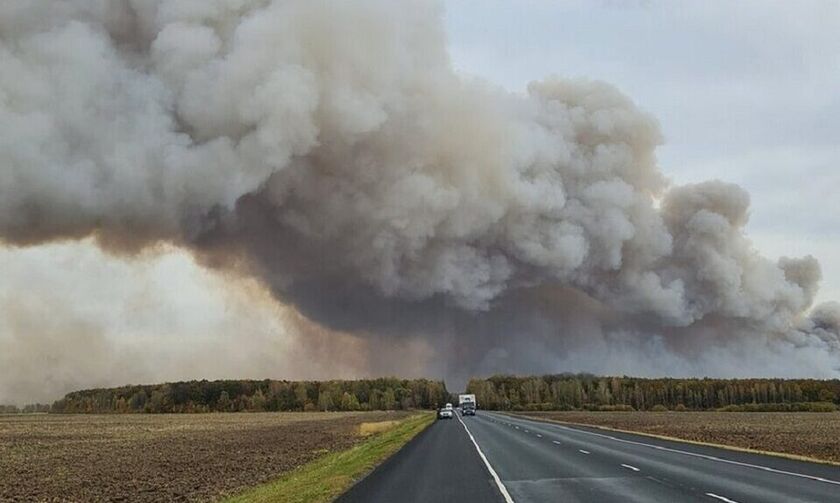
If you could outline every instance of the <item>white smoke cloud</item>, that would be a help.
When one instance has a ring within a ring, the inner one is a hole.
[[[439,5],[423,2],[354,2],[242,0],[10,1],[0,4],[0,238],[18,246],[93,235],[106,248],[130,253],[163,240],[192,251],[205,265],[259,278],[278,299],[325,328],[351,332],[387,346],[409,339],[442,343],[451,372],[542,371],[617,329],[638,338],[663,337],[668,351],[682,358],[719,340],[767,348],[815,346],[827,357],[785,373],[838,373],[837,325],[806,319],[821,275],[815,259],[784,259],[777,265],[758,255],[744,234],[750,197],[737,186],[715,181],[671,189],[656,166],[655,149],[662,139],[656,122],[613,87],[599,82],[553,78],[531,84],[525,96],[457,76],[448,59]],[[467,367],[459,362],[472,352],[491,356],[498,368]],[[631,368],[643,369],[659,353],[642,351]],[[517,354],[516,347],[537,347],[532,354]]]

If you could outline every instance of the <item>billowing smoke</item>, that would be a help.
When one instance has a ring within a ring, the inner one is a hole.
[[[839,308],[832,304],[810,311],[821,275],[813,257],[772,262],[758,254],[744,234],[750,199],[740,187],[717,181],[671,188],[656,165],[655,149],[661,140],[657,122],[611,86],[598,82],[552,78],[531,84],[523,96],[456,75],[448,59],[441,6],[427,2],[354,2],[243,0],[6,0],[0,4],[0,238],[13,246],[93,236],[104,249],[131,254],[162,241],[187,249],[205,266],[259,279],[277,299],[324,329],[363,336],[384,349],[418,339],[437,349],[439,357],[428,369],[461,379],[472,372],[586,370],[614,373],[833,375],[840,373]],[[412,361],[412,354],[389,351],[387,357]]]

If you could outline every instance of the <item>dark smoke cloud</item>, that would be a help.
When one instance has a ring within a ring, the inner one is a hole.
[[[757,253],[744,234],[750,199],[740,187],[717,181],[671,188],[656,165],[655,148],[662,141],[657,123],[613,87],[599,82],[553,78],[531,84],[524,96],[455,75],[447,55],[440,6],[426,2],[353,2],[241,0],[5,1],[0,7],[0,237],[9,244],[24,245],[92,235],[106,248],[129,253],[164,240],[192,251],[207,266],[259,278],[278,299],[327,329],[355,334],[384,349],[413,340],[432,346],[441,357],[427,368],[461,379],[472,372],[576,370],[628,373],[838,375],[838,308],[828,305],[808,316],[821,274],[814,258],[767,260]],[[410,361],[413,356],[391,350],[388,357]]]

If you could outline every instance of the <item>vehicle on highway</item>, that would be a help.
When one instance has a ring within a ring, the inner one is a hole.
[[[454,417],[454,413],[452,408],[450,406],[449,408],[445,407],[438,411],[438,419],[451,419]]]
[[[445,408],[449,410],[452,410],[453,408],[453,404],[451,403],[446,403]]]
[[[459,394],[459,407],[461,410],[462,416],[475,415],[476,407],[476,402],[474,394]]]

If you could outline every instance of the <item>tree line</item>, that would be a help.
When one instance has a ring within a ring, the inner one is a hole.
[[[443,382],[424,379],[379,378],[360,380],[302,381],[268,380],[230,380],[177,382],[153,385],[131,385],[114,388],[84,390],[69,393],[51,406],[51,413],[168,413],[266,411],[335,411],[429,409],[442,406],[451,399]]]
[[[35,403],[33,404],[28,404],[21,408],[15,405],[6,405],[0,404],[0,414],[8,414],[31,413],[40,413],[49,412],[52,407],[48,404]]]
[[[792,379],[681,379],[667,378],[655,379],[626,377],[603,377],[586,374],[559,374],[561,375],[524,376],[499,375],[483,379],[471,379],[466,392],[475,394],[479,407],[494,410],[741,410],[749,411],[768,410],[788,411],[811,410],[817,411],[836,410],[840,399],[840,380]]]

